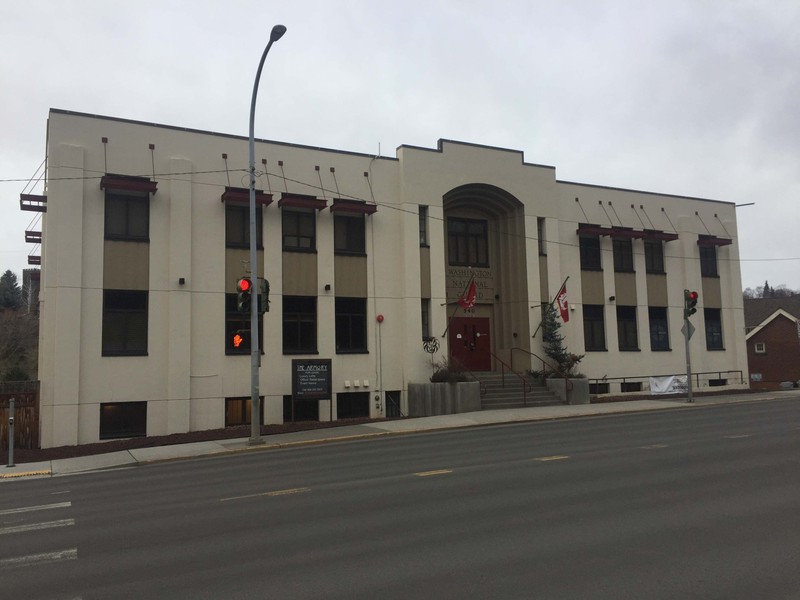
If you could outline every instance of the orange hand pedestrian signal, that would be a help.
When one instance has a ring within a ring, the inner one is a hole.
[[[233,337],[233,344],[234,348],[239,348],[243,342],[244,340],[242,336],[238,333],[236,333]]]

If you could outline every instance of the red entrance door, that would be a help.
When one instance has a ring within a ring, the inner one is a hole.
[[[460,317],[451,319],[448,338],[450,356],[455,359],[455,362],[470,371],[491,371],[491,363],[489,329],[490,319],[485,318]]]

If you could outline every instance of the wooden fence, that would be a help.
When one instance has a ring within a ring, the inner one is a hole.
[[[15,420],[14,428],[15,448],[28,449],[34,449],[39,448],[39,381],[25,381],[23,382],[0,382],[0,449],[4,450],[8,448],[9,400],[13,398],[15,402],[14,416]]]

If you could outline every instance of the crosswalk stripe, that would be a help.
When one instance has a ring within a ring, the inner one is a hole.
[[[46,564],[71,560],[76,560],[78,551],[76,547],[67,550],[23,556],[5,559],[0,560],[0,570],[25,567]]]
[[[16,526],[12,526],[0,528],[0,535],[18,533],[55,528],[70,526],[75,524],[75,519],[64,519],[55,521],[36,523]]]
[[[71,506],[71,502],[66,502],[43,505],[0,510],[0,516],[5,515],[16,514],[35,511],[62,508],[68,508]]]

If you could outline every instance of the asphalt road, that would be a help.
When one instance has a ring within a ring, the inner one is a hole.
[[[800,402],[787,400],[482,428],[226,456],[57,478],[8,482],[0,486],[0,599],[175,598],[460,598],[725,598],[800,598]]]

